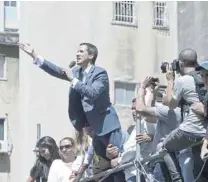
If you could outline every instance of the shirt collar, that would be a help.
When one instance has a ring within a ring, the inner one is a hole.
[[[83,69],[82,70],[83,74],[88,74],[92,66],[93,65],[89,65],[87,68]]]

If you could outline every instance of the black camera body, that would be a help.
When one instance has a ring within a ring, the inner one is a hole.
[[[159,82],[159,79],[158,78],[154,78],[154,77],[150,80],[150,84],[154,86],[155,87],[157,82]]]
[[[166,73],[167,71],[166,67],[167,69],[167,65],[171,64],[171,66],[174,72],[175,70],[178,74],[180,70],[179,64],[179,60],[177,59],[175,59],[171,62],[173,63],[164,62],[162,63],[160,68],[161,68],[162,73]]]

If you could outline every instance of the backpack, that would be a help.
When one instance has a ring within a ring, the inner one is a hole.
[[[197,93],[199,97],[199,101],[203,103],[205,107],[205,111],[206,113],[208,102],[208,89],[206,88],[202,79],[199,71],[192,71],[187,74],[188,75],[189,75],[193,77],[195,82],[196,90]],[[192,103],[188,102],[183,99],[179,102],[179,104],[181,108],[181,113],[182,123],[184,118],[184,113],[187,112],[189,112],[189,108]]]

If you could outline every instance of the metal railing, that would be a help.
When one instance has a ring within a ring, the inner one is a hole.
[[[97,179],[101,178],[107,175],[108,175],[108,176],[112,174],[129,168],[135,165],[135,163],[139,163],[144,164],[144,163],[149,162],[155,162],[155,163],[159,160],[161,160],[166,153],[166,151],[162,151],[162,152],[154,154],[147,158],[143,158],[139,159],[139,162],[138,161],[138,160],[135,160],[125,164],[118,166],[117,168],[111,169],[104,171],[101,172],[97,174],[90,176],[86,178],[83,178],[79,181],[82,182],[87,182]]]

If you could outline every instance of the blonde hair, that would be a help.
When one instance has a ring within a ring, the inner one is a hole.
[[[85,153],[87,151],[89,146],[91,145],[89,136],[82,130],[83,131],[76,131],[75,138],[75,142],[76,154],[81,153]]]

